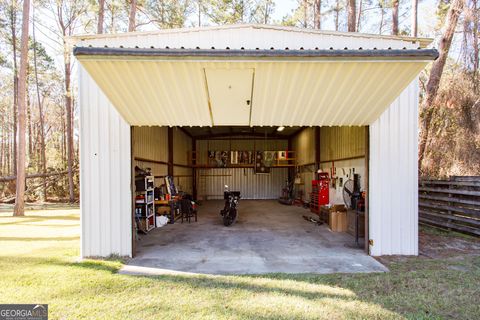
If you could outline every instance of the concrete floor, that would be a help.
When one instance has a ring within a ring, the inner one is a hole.
[[[303,219],[301,215],[314,216],[310,211],[299,207],[281,205],[275,200],[240,200],[239,219],[232,227],[224,227],[219,212],[223,205],[223,201],[206,201],[199,208],[198,222],[170,224],[152,231],[138,242],[136,255],[120,272],[126,274],[143,274],[147,275],[171,273],[239,274],[286,273],[340,273],[363,272],[383,272],[389,270],[360,249],[353,249],[347,245],[354,243],[354,238],[348,234],[331,232],[327,225],[318,226]]]

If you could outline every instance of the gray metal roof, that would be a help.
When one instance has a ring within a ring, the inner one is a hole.
[[[236,57],[260,59],[265,58],[333,58],[337,59],[348,58],[365,58],[372,59],[379,58],[415,60],[435,60],[438,56],[438,51],[435,49],[372,49],[365,50],[361,48],[355,49],[350,49],[346,48],[341,50],[331,48],[330,50],[320,49],[311,50],[285,48],[281,49],[260,50],[228,49],[230,48],[220,49],[204,49],[198,48],[194,49],[176,48],[130,48],[90,47],[74,47],[73,54],[78,57],[81,56],[119,56],[142,57],[163,57],[168,58],[189,57],[212,58],[225,58]]]

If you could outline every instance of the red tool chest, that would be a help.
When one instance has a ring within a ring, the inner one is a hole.
[[[325,172],[321,172],[323,173],[319,173],[319,177],[318,180],[312,180],[312,189],[310,203],[310,211],[318,214],[320,211],[320,206],[325,205],[329,203],[329,174]]]

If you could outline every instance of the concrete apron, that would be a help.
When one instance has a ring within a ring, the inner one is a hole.
[[[303,219],[302,215],[317,217],[308,210],[298,207],[282,205],[273,200],[240,200],[239,219],[232,227],[224,227],[219,212],[223,205],[223,201],[206,201],[199,208],[198,222],[170,224],[152,231],[138,242],[136,256],[132,259],[119,271],[123,274],[140,275],[184,274],[254,274],[277,273],[316,273],[320,274],[335,273],[386,272],[388,269],[361,249],[353,249],[354,238],[348,234],[331,232],[327,225],[318,226]]]

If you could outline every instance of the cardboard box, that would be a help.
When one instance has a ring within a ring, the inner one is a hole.
[[[334,232],[346,232],[348,228],[347,217],[347,212],[335,211],[334,212],[330,212],[330,229]]]
[[[347,210],[347,209],[344,204],[335,204],[337,205],[332,205],[331,208],[332,211],[342,212],[346,212]]]
[[[320,206],[320,209],[318,213],[320,220],[330,225],[330,216],[332,212],[342,212],[347,211],[345,205],[341,204],[338,204],[329,206],[324,205]]]
[[[353,236],[355,236],[355,220],[356,212],[352,210],[348,210],[347,215],[348,226],[348,230],[347,232]],[[363,212],[359,213],[359,237],[363,238],[365,234],[365,214],[366,213]]]

